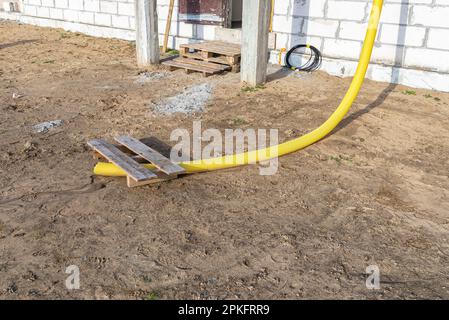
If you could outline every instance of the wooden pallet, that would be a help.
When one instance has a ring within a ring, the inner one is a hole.
[[[184,44],[180,45],[180,52],[181,54],[193,51],[198,52],[205,58],[212,57],[210,56],[217,55],[231,57],[241,57],[241,46],[237,44],[230,43],[221,41],[207,41],[205,42],[189,44]]]
[[[185,169],[174,163],[153,149],[134,138],[127,136],[121,136],[114,138],[121,146],[115,146],[99,139],[92,140],[88,142],[89,146],[94,149],[95,153],[110,162],[121,168],[127,175],[127,183],[128,187],[134,187],[146,185],[169,180],[177,178],[179,174],[185,173]],[[146,159],[158,169],[154,171],[148,169],[138,162],[137,158]],[[123,150],[125,147],[127,150]]]
[[[206,42],[191,44],[185,44],[180,46],[180,56],[187,58],[205,61],[214,63],[227,65],[231,66],[233,72],[240,72],[241,49],[241,45],[220,41],[208,41]]]
[[[169,66],[171,70],[178,69],[184,69],[188,73],[195,71],[203,73],[204,76],[209,76],[215,74],[221,73],[231,69],[231,66],[220,64],[203,61],[197,60],[180,57],[175,59],[174,59],[163,62],[163,65]]]

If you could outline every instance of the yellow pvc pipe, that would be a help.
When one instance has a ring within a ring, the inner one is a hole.
[[[330,117],[318,128],[300,137],[276,146],[269,147],[261,150],[256,150],[248,152],[209,159],[188,161],[179,164],[189,173],[217,170],[265,161],[297,151],[311,145],[327,136],[343,119],[350,109],[360,90],[364,80],[370,60],[377,33],[379,22],[383,4],[383,0],[373,0],[373,4],[371,12],[368,26],[358,66],[350,86],[346,94],[338,107]],[[115,165],[111,163],[106,163],[100,162],[95,166],[94,171],[95,175],[110,176],[126,176],[125,172]],[[148,169],[154,169],[154,166],[150,164],[144,164]]]

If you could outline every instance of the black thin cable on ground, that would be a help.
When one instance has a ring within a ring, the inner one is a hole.
[[[300,71],[311,72],[316,70],[320,68],[322,61],[322,55],[320,51],[315,47],[310,45],[305,44],[301,44],[295,46],[288,51],[285,58],[286,63],[286,67],[290,69]],[[302,65],[298,66],[293,66],[290,60],[292,54],[304,55],[308,48],[310,51],[310,56],[307,62]],[[299,49],[304,49],[304,53],[299,53],[295,52]]]

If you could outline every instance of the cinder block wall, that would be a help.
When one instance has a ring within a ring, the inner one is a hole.
[[[19,18],[16,14],[0,13],[0,18],[18,19],[25,23],[64,29],[101,37],[114,37],[129,40],[135,40],[135,25],[134,0],[23,0],[23,11]],[[216,26],[188,24],[178,20],[178,0],[176,0],[175,5],[169,41],[170,47],[178,47],[180,43],[185,43],[193,39],[200,40],[213,40],[215,36],[215,32]],[[168,12],[169,0],[158,0],[159,26],[159,30],[161,37],[161,42],[165,28]]]
[[[23,11],[19,21],[30,24],[58,28],[62,28],[67,30],[80,32],[95,36],[104,37],[113,37],[130,40],[135,40],[134,0],[23,0]]]
[[[375,80],[397,83],[445,91],[449,91],[449,0],[385,0],[379,32],[368,77]],[[319,48],[325,57],[323,68],[332,74],[350,77],[354,72],[363,41],[371,7],[371,0],[282,0],[276,2],[273,27],[277,35],[277,49],[290,46],[302,42],[307,42]],[[277,59],[272,54],[273,62]]]
[[[449,92],[449,0],[386,0],[379,32],[368,77],[374,80],[397,83]],[[332,74],[342,76],[351,76],[355,71],[371,7],[371,0],[276,0],[273,28],[277,36],[276,50],[272,51],[270,59],[275,64],[278,60],[278,51],[282,48],[289,48],[295,44],[307,42],[319,48],[324,54],[323,69]],[[25,23],[58,28],[86,33],[94,36],[113,37],[130,40],[135,40],[134,0],[23,0],[23,14],[15,15],[0,12],[0,17],[19,20]],[[192,40],[214,40],[217,26],[188,24],[178,20],[178,0],[175,5],[169,45],[175,47]],[[165,29],[169,0],[158,0],[159,25],[160,41]]]

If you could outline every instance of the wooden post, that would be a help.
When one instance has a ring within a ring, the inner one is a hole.
[[[136,18],[136,40],[137,62],[140,67],[144,67],[150,64],[158,64],[160,59],[160,53],[158,31],[157,0],[135,0]]]
[[[271,0],[253,0],[249,1],[243,1],[242,36],[241,81],[246,82],[248,85],[253,86],[264,83],[266,79],[268,59],[268,38],[271,7]]]
[[[172,20],[174,5],[174,0],[170,0],[169,6],[169,10],[167,19],[165,32],[164,37],[163,47],[162,52],[165,53],[167,52],[168,46],[168,40],[170,32]]]
[[[233,8],[232,0],[224,0],[223,3],[225,14],[224,13],[223,27],[226,28],[232,28],[232,21],[233,15],[232,6]]]

